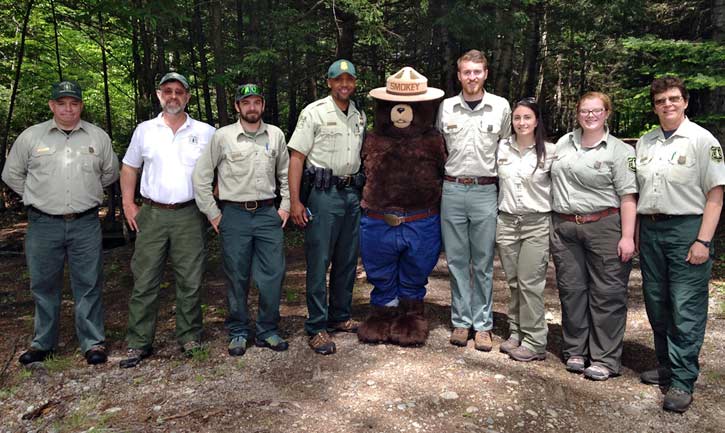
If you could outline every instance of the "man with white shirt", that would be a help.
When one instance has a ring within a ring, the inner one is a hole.
[[[140,123],[134,132],[121,169],[121,184],[124,213],[129,227],[137,232],[131,267],[134,277],[134,286],[129,303],[128,350],[126,358],[119,363],[122,368],[135,367],[143,359],[151,355],[156,325],[160,284],[167,257],[171,259],[176,285],[176,337],[185,355],[190,356],[201,347],[202,319],[200,289],[205,258],[205,218],[196,206],[192,182],[192,173],[196,162],[215,131],[214,127],[191,118],[184,110],[190,98],[188,82],[185,77],[175,72],[169,72],[161,78],[156,92],[163,110],[156,118]],[[139,207],[134,200],[139,170],[143,167],[140,189],[143,204]]]

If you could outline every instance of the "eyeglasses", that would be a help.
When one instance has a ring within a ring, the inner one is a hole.
[[[654,105],[656,106],[660,106],[664,105],[668,102],[675,104],[680,102],[684,99],[683,98],[682,96],[668,96],[670,97],[665,97],[659,98],[654,100]]]
[[[604,108],[598,108],[589,110],[583,109],[579,109],[578,112],[579,115],[585,117],[589,115],[593,115],[597,117],[601,115],[605,112],[608,111]]]
[[[170,96],[183,96],[187,94],[186,90],[176,90],[168,88],[164,88],[166,89],[161,89],[161,93],[165,96],[169,97]]]

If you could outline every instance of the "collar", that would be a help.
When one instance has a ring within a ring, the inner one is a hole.
[[[461,91],[458,95],[457,99],[454,104],[459,106],[463,109],[469,111],[476,111],[483,110],[487,105],[490,109],[494,108],[491,102],[492,97],[490,93],[484,91],[483,97],[480,103],[473,109],[471,109],[465,100]]]
[[[581,149],[582,147],[581,143],[582,129],[578,127],[571,133],[570,140],[571,144],[575,146],[577,149]],[[607,125],[604,128],[604,134],[600,142],[589,148],[595,148],[602,145],[606,147],[609,140],[610,135]]]
[[[246,131],[238,119],[234,124],[234,134],[237,138],[242,135],[252,138],[252,139],[267,132],[267,127],[266,123],[262,120],[258,129],[253,133]]]
[[[328,112],[336,112],[344,117],[345,115],[344,113],[334,101],[331,95],[328,95],[325,99],[328,105]],[[347,117],[349,117],[355,113],[358,113],[358,111],[353,100],[350,98],[348,109]]]
[[[686,116],[684,120],[680,125],[673,133],[670,137],[671,138],[676,136],[686,138],[694,138],[694,132],[693,123]],[[662,127],[661,126],[656,129],[656,138],[662,141],[666,141]]]
[[[158,126],[162,126],[168,128],[170,128],[165,122],[163,118],[163,111],[158,114],[154,120],[156,125]],[[186,117],[185,122],[178,128],[177,133],[183,129],[189,127],[190,127],[191,123],[193,120],[188,113],[185,113]]]
[[[60,127],[59,127],[57,123],[53,117],[49,126],[49,130],[51,130],[56,129],[60,131],[65,131]],[[85,122],[81,119],[71,131],[74,131],[82,129],[86,130],[84,123]]]

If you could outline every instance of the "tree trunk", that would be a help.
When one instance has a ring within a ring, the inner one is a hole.
[[[113,134],[109,88],[108,71],[108,67],[105,42],[104,25],[102,13],[99,9],[98,15],[99,23],[99,34],[100,38],[99,43],[101,49],[102,59],[102,69],[104,84],[104,97],[106,121],[106,131],[110,138],[113,139]]]
[[[523,68],[522,86],[520,91],[522,96],[531,96],[536,94],[537,90],[537,79],[538,59],[540,47],[541,31],[540,25],[541,19],[541,5],[536,4],[529,15],[532,16],[531,25],[527,30],[526,47],[526,53]]]
[[[337,37],[336,59],[344,58],[353,61],[354,34],[356,17],[352,14],[346,13],[336,8],[332,8],[334,13],[333,18],[335,22]]]
[[[212,32],[212,43],[214,55],[215,71],[215,80],[216,100],[220,127],[230,124],[229,115],[227,108],[227,94],[224,82],[225,69],[224,50],[222,34],[223,24],[222,20],[221,1],[217,0],[210,3],[211,17],[211,28],[218,30]]]
[[[55,5],[53,0],[50,1],[52,14],[54,33],[54,40],[56,60],[57,66],[57,70],[59,77],[59,81],[63,81],[63,76],[61,62],[59,46],[58,30],[58,26]]]
[[[203,91],[206,122],[212,125],[215,124],[212,107],[211,96],[208,77],[209,77],[207,57],[206,56],[206,46],[205,35],[203,30],[200,3],[199,1],[194,1],[194,11],[192,19],[192,25],[194,29],[193,35],[195,38],[195,44],[198,50],[200,59],[202,89]]]
[[[3,168],[6,160],[6,156],[8,149],[8,141],[13,111],[18,89],[19,82],[21,74],[21,69],[24,56],[24,52],[25,40],[27,35],[28,25],[34,1],[32,0],[28,0],[22,27],[20,44],[18,48],[17,59],[17,63],[9,105],[8,114],[6,120],[6,126],[3,139],[2,146],[0,150],[0,170]]]

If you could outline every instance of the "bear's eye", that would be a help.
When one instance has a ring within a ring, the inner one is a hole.
[[[398,113],[403,113],[405,110],[405,108],[401,107],[400,107],[397,109]]]

